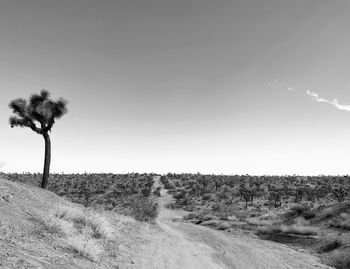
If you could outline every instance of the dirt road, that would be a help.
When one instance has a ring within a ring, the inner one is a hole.
[[[173,200],[172,196],[167,194],[160,182],[160,177],[155,177],[155,186],[162,186],[161,195],[159,202],[160,210],[156,225],[148,225],[144,231],[139,234],[144,238],[144,243],[133,268],[156,269],[163,269],[167,268],[172,269],[202,269],[206,268],[211,269],[221,268],[244,269],[292,269],[331,268],[324,265],[320,264],[317,258],[291,249],[283,245],[267,241],[251,238],[247,236],[240,236],[178,221],[186,213],[181,210],[174,210],[168,209],[164,206]]]

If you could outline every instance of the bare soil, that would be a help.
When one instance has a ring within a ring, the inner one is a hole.
[[[62,198],[48,191],[0,179],[0,198],[7,197],[0,200],[0,268],[114,268],[125,269],[129,268],[164,269],[229,268],[246,269],[323,268],[330,268],[320,263],[319,259],[311,255],[295,250],[281,244],[263,240],[242,234],[234,234],[182,222],[182,217],[187,213],[182,210],[173,210],[166,207],[173,199],[164,189],[160,181],[160,177],[155,177],[155,187],[161,186],[161,196],[158,200],[159,206],[159,215],[155,224],[143,223],[112,213],[108,217],[116,231],[116,237],[114,241],[107,242],[104,246],[104,255],[100,262],[93,262],[65,247],[64,238],[45,232],[39,224],[33,220],[32,216],[39,213],[46,214],[58,203],[65,202]]]
[[[197,226],[189,223],[185,223],[180,220],[187,213],[181,210],[168,209],[167,206],[173,200],[172,196],[167,193],[160,182],[160,177],[155,177],[155,187],[159,186],[162,187],[159,201],[159,215],[156,225],[147,225],[142,233],[145,240],[138,257],[135,257],[135,268],[161,268],[182,269],[211,268],[264,269],[319,268],[331,268],[321,264],[317,257],[297,251],[281,244],[262,240],[244,235],[236,235],[226,232],[217,231],[204,227]]]

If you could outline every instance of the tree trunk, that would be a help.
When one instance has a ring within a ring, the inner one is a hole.
[[[45,149],[44,166],[43,175],[41,184],[41,188],[46,188],[48,183],[50,169],[51,153],[51,142],[48,133],[44,133],[43,135],[45,142]]]

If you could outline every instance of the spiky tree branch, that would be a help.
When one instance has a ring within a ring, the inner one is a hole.
[[[56,101],[50,100],[50,93],[46,90],[41,90],[39,94],[32,94],[28,101],[22,98],[15,99],[8,104],[14,115],[10,116],[9,123],[12,127],[27,127],[39,134],[43,135],[45,142],[45,158],[43,178],[41,186],[45,188],[48,180],[51,151],[51,141],[48,132],[51,131],[56,119],[58,119],[68,112],[67,107],[68,102],[62,98],[61,98]]]

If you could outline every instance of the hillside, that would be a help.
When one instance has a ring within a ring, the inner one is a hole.
[[[307,269],[318,268],[330,268],[321,264],[317,258],[311,255],[294,250],[281,244],[262,240],[241,234],[232,234],[186,223],[181,220],[186,211],[168,209],[167,205],[174,200],[166,191],[160,181],[160,177],[155,177],[155,187],[160,187],[159,208],[159,215],[155,224],[140,222],[113,212],[101,211],[97,212],[69,202],[48,191],[18,183],[0,179],[0,195],[5,198],[0,203],[1,226],[0,249],[0,268],[129,268],[162,269],[229,268],[252,269],[260,268],[265,269],[277,268],[282,269],[303,268]]]
[[[73,204],[46,190],[0,179],[0,268],[120,268],[131,261],[129,255],[132,244],[135,240],[132,235],[136,229],[136,222],[127,217],[111,214],[99,214],[84,210],[81,206]],[[56,217],[59,210],[68,210],[72,215],[70,219]],[[91,222],[82,220],[88,220],[94,213],[95,222],[90,218]],[[103,229],[100,236],[95,232],[99,229]]]

